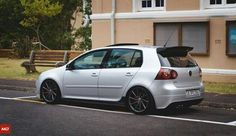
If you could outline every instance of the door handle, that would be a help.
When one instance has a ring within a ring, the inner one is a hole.
[[[127,76],[133,76],[131,72],[128,72],[124,75]]]
[[[92,73],[92,75],[90,76],[94,77],[98,77],[97,73]]]

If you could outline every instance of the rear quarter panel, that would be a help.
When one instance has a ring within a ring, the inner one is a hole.
[[[136,86],[140,86],[144,87],[149,90],[152,95],[155,92],[152,92],[151,88],[149,88],[155,78],[157,74],[160,69],[161,66],[155,49],[153,48],[146,48],[142,50],[143,52],[143,63],[141,67],[129,84],[125,90],[123,94],[123,97],[125,97],[127,93],[131,88]]]

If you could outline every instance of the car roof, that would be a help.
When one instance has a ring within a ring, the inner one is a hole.
[[[96,49],[115,49],[119,48],[130,49],[141,49],[139,50],[146,49],[152,49],[163,48],[161,46],[157,46],[147,45],[123,45],[121,46],[110,46],[98,48]]]

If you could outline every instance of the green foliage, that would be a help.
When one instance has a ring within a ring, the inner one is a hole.
[[[26,30],[18,23],[22,20],[23,16],[21,13],[23,12],[23,9],[19,0],[0,0],[0,48],[11,48],[11,45],[14,40],[20,35],[25,34],[29,31],[27,30]]]
[[[81,41],[79,43],[79,48],[83,50],[90,50],[91,48],[92,43],[91,38],[91,27],[89,26],[87,27],[82,27],[77,30],[75,34],[77,37],[81,38]]]
[[[47,21],[46,25],[42,26],[41,29],[42,33],[41,34],[41,39],[42,43],[47,46],[51,49],[70,49],[73,44],[74,44],[75,40],[75,38],[73,34],[72,33],[73,29],[71,24],[71,20],[75,18],[72,16],[75,11],[80,11],[82,7],[82,0],[52,0],[53,2],[58,1],[63,4],[63,8],[60,14],[51,18],[48,20]]]
[[[25,37],[23,37],[16,40],[17,41],[13,43],[12,48],[13,48],[15,53],[15,57],[24,58],[29,57],[30,52],[33,48],[32,44],[29,37],[27,36]]]
[[[21,24],[25,27],[30,27],[40,25],[46,19],[55,16],[60,13],[62,9],[62,5],[58,2],[54,3],[52,3],[48,0],[20,0],[21,3],[24,9],[23,15],[24,13],[25,17],[21,22]]]
[[[35,32],[37,37],[37,41],[41,43],[42,43],[41,40],[40,28],[43,24],[44,26],[46,21],[47,23],[47,19],[51,18],[51,17],[55,16],[60,13],[62,9],[62,5],[58,2],[52,3],[48,0],[20,0],[22,5],[24,9],[23,15],[24,13],[24,19],[19,23],[24,27],[33,29]]]
[[[34,48],[31,43],[36,39],[51,49],[70,49],[75,43],[75,39],[80,36],[82,40],[80,44],[84,51],[91,48],[91,38],[90,40],[91,32],[91,27],[89,26],[79,29],[76,36],[74,32],[73,34],[74,29],[70,21],[77,18],[72,17],[75,12],[85,12],[89,15],[91,14],[91,0],[88,0],[88,7],[87,5],[84,11],[83,10],[83,0],[0,0],[0,48],[12,48],[12,43],[18,42],[13,46],[19,56],[27,56],[30,49]],[[20,49],[25,50],[25,55],[22,50]]]

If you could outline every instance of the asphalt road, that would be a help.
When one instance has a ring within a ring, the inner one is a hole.
[[[5,90],[0,90],[0,124],[9,124],[12,126],[11,131],[11,136],[87,136],[85,135],[92,136],[94,135],[99,136],[119,136],[123,135],[128,136],[147,136],[151,135],[156,136],[188,136],[192,135],[201,136],[234,136],[236,131],[236,111],[232,110],[220,109],[205,107],[194,106],[187,110],[158,110],[155,114],[142,116],[133,114],[127,111],[126,108],[119,106],[114,106],[98,104],[90,104],[73,101],[65,101],[57,105],[48,105],[34,98],[34,93],[30,92],[24,92]]]

